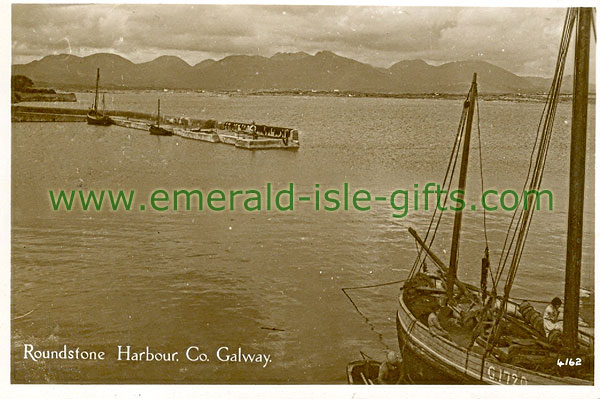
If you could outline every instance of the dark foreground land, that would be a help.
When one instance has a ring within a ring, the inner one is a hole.
[[[59,92],[52,88],[38,87],[34,87],[34,82],[26,76],[20,75],[13,75],[11,78],[11,103],[28,102],[76,102],[77,100],[75,93]]]

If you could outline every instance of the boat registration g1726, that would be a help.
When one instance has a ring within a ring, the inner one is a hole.
[[[488,366],[488,376],[491,380],[496,381],[502,384],[511,385],[527,385],[527,381],[526,377],[518,375],[517,373],[512,373],[500,368],[497,370],[495,366]]]

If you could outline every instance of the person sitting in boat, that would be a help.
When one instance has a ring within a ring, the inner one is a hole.
[[[386,356],[386,360],[382,362],[379,368],[378,379],[379,383],[384,384],[395,384],[400,383],[404,376],[404,370],[401,355],[393,351],[389,351]]]
[[[441,308],[439,306],[435,311],[430,313],[428,317],[428,324],[429,330],[432,335],[437,335],[445,338],[450,340],[451,338],[447,331],[442,327],[439,321],[439,313]]]
[[[443,276],[441,272],[437,269],[430,270],[427,264],[425,263],[424,262],[423,269],[423,273],[427,276],[435,281],[439,280],[443,280]]]
[[[544,330],[547,337],[549,336],[550,332],[554,330],[558,330],[562,331],[562,321],[559,321],[559,309],[562,304],[562,300],[558,297],[554,297],[551,302],[546,308],[543,316]]]

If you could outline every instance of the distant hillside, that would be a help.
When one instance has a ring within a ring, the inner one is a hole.
[[[276,89],[329,90],[390,93],[462,93],[469,87],[473,72],[477,72],[480,93],[542,93],[548,90],[550,79],[521,77],[492,64],[481,61],[468,61],[452,62],[437,66],[432,66],[421,60],[400,61],[389,68],[379,68],[337,55],[329,51],[321,51],[312,56],[304,52],[292,53],[278,53],[271,57],[236,55],[226,57],[218,61],[207,60],[192,66],[176,56],[161,56],[152,61],[136,64],[118,55],[103,53],[82,57],[70,55],[54,55],[26,64],[12,66],[12,73],[29,76],[35,81],[57,86],[81,87],[92,88],[95,83],[95,72],[98,66],[101,71],[101,87],[122,88],[232,90],[271,90]],[[566,78],[565,86],[569,83]]]

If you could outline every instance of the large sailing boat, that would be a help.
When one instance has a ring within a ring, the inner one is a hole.
[[[511,300],[510,293],[519,265],[535,207],[519,204],[507,233],[507,241],[495,274],[491,271],[485,226],[485,247],[481,270],[481,279],[478,286],[464,283],[457,278],[458,257],[462,218],[462,211],[455,212],[450,258],[448,266],[431,250],[442,212],[434,212],[426,235],[422,239],[414,229],[408,229],[419,246],[417,258],[399,296],[399,306],[396,319],[398,340],[409,382],[419,383],[539,384],[593,385],[593,335],[580,326],[579,311],[580,270],[581,266],[586,137],[588,100],[589,54],[592,10],[588,8],[567,10],[555,74],[531,157],[530,170],[523,188],[539,192],[571,34],[576,25],[575,65],[572,115],[570,171],[563,328],[546,331],[541,315],[527,303]],[[459,193],[465,191],[473,117],[477,102],[477,77],[476,73],[466,100],[443,186],[450,188],[462,141],[458,187]],[[499,281],[504,281],[503,293],[499,292]],[[488,289],[488,273],[493,285]],[[447,194],[441,209],[446,206]]]
[[[107,126],[112,124],[114,122],[108,116],[104,114],[104,108],[101,113],[98,111],[99,93],[99,85],[100,71],[97,67],[97,76],[96,81],[94,102],[90,110],[87,115],[87,123],[94,125],[100,125]],[[103,102],[104,105],[104,99]]]

